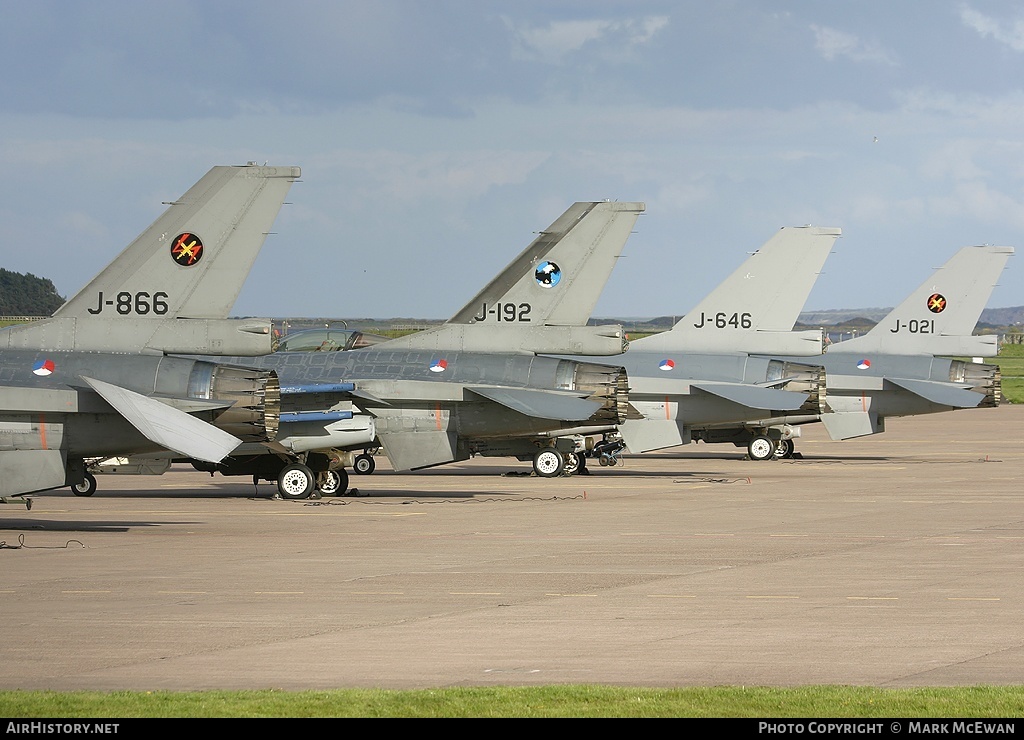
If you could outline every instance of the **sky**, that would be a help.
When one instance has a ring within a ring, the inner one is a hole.
[[[1008,0],[665,0],[514,0],[172,0],[0,0],[0,224],[0,267],[52,279],[60,293],[69,298],[212,166],[255,162],[303,168],[236,304],[234,315],[443,319],[453,314],[574,201],[642,201],[647,205],[594,311],[597,317],[650,317],[685,313],[781,227],[814,224],[844,231],[805,306],[807,310],[894,306],[961,247],[983,243],[1024,248],[1024,5]],[[988,307],[1024,306],[1024,267],[1019,254],[1011,258]]]

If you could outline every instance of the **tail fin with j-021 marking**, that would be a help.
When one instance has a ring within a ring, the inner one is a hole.
[[[985,246],[963,247],[872,329],[862,336],[838,344],[844,351],[879,352],[902,355],[921,354],[974,356],[983,357],[996,355],[998,350],[996,335],[974,336],[973,331],[1009,258],[1014,252],[1013,247]]]

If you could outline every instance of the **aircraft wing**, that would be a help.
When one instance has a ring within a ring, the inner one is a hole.
[[[188,457],[210,462],[219,462],[241,443],[240,439],[203,421],[151,398],[112,384],[82,376],[83,380],[148,439],[161,446]]]
[[[935,404],[957,408],[976,408],[987,396],[956,384],[916,379],[907,379],[886,377],[885,381],[917,395]]]
[[[583,421],[589,419],[602,407],[601,403],[581,398],[575,395],[551,391],[501,387],[468,387],[467,390],[524,415],[547,419],[567,421]]]
[[[786,411],[800,409],[807,400],[807,394],[762,387],[748,384],[704,382],[691,383],[691,387],[719,397],[737,404],[756,409]]]

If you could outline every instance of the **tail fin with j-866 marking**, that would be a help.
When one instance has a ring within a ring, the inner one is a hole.
[[[77,495],[90,495],[96,488],[95,478],[85,470],[86,459],[167,450],[202,461],[217,462],[243,442],[267,442],[276,436],[280,411],[279,385],[274,372],[224,366],[197,358],[169,357],[169,353],[255,355],[271,352],[270,319],[228,320],[228,315],[290,187],[301,171],[296,167],[214,167],[51,318],[0,330],[0,463],[0,499],[70,485]]]
[[[49,319],[13,328],[0,339],[0,346],[8,348],[227,355],[253,355],[271,352],[271,331],[269,319],[226,320],[291,185],[300,175],[299,167],[216,166],[175,202],[147,229]]]

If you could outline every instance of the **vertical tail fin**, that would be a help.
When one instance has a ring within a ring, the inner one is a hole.
[[[504,322],[559,326],[585,326],[638,217],[645,209],[644,204],[633,202],[581,202],[573,205],[544,231],[493,280],[447,322],[453,324],[498,323]],[[505,308],[512,304],[518,309],[514,314]]]
[[[547,229],[464,307],[441,327],[387,342],[388,347],[407,349],[486,351],[509,351],[532,353],[612,355],[626,350],[625,334],[621,327],[587,327],[591,313],[645,204],[636,202],[581,202],[573,205]]]
[[[792,332],[794,325],[830,251],[841,234],[840,228],[806,227],[783,227],[776,234],[668,331],[638,341],[637,348],[715,351],[738,351],[754,353],[795,354],[820,354],[822,350],[821,331]]]
[[[1015,252],[1012,247],[974,246],[961,249],[865,335],[836,345],[844,350],[887,352],[895,354],[929,354],[987,356],[995,354],[995,337],[971,336],[1009,257]]]
[[[216,166],[175,202],[97,276],[53,314],[55,318],[89,317],[147,319],[186,318],[226,318],[230,311],[292,183],[300,176],[300,168],[247,166]]]

